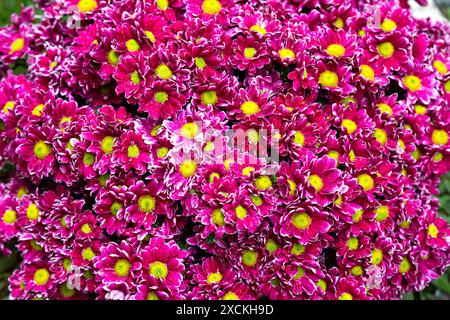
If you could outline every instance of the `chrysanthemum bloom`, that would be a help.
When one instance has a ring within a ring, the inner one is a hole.
[[[156,180],[152,179],[146,183],[139,181],[135,184],[131,186],[129,190],[134,194],[133,203],[126,207],[125,211],[128,219],[137,225],[141,225],[148,231],[156,221],[159,215],[166,215],[170,217],[172,216],[170,213],[172,209],[170,207],[170,202],[161,197],[162,185]]]
[[[99,282],[106,287],[111,285],[120,283],[130,287],[139,276],[142,271],[142,265],[139,256],[136,255],[135,249],[123,240],[119,245],[115,243],[111,243],[107,244],[100,249],[100,254],[95,257],[94,262],[94,267],[98,270],[96,275],[99,279]]]
[[[149,69],[144,56],[142,52],[136,53],[128,53],[121,57],[114,74],[114,78],[118,83],[116,90],[116,94],[124,94],[125,98],[131,101],[135,101],[140,98],[141,98],[145,91]]]
[[[316,203],[320,206],[325,206],[331,202],[342,188],[342,181],[339,169],[336,168],[336,161],[326,156],[318,159],[310,158],[306,160],[301,174],[305,176],[306,180],[303,190],[305,196],[311,199],[311,203]]]
[[[327,232],[331,228],[332,224],[331,220],[327,216],[327,215],[319,211],[317,207],[304,205],[304,206],[292,209],[292,211],[285,212],[279,216],[274,214],[273,219],[275,224],[274,231],[282,236],[296,237],[301,244],[306,244],[311,240],[316,239],[319,235]]]
[[[142,270],[144,274],[143,277],[152,280],[157,280],[160,285],[167,288],[172,292],[179,292],[180,286],[183,280],[182,273],[184,270],[183,260],[187,257],[187,252],[180,249],[174,241],[165,242],[163,238],[152,238],[149,242],[147,246],[140,251],[140,255],[142,260]]]
[[[19,156],[25,163],[24,165],[27,171],[33,176],[40,178],[47,176],[52,172],[55,159],[54,152],[52,149],[52,143],[51,139],[54,131],[48,127],[44,127],[40,130],[34,128],[30,128],[26,138],[22,138],[18,148],[16,149]]]
[[[113,159],[117,161],[119,165],[122,165],[124,170],[127,171],[134,169],[136,172],[141,174],[145,172],[147,166],[150,162],[149,144],[145,141],[144,142],[143,133],[139,133],[139,129],[136,133],[131,131],[122,134],[122,135],[118,140],[118,146],[117,150],[113,153]]]

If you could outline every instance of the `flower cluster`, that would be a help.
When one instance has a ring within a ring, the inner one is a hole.
[[[0,252],[19,251],[23,260],[8,281],[12,299],[397,299],[410,290],[421,290],[450,266],[450,228],[438,215],[437,187],[440,177],[450,169],[450,25],[414,19],[402,1],[304,0],[49,0],[36,1],[40,14],[31,7],[12,17],[10,25],[0,29]],[[243,133],[243,143],[224,135],[229,130]],[[252,151],[263,144],[269,151],[265,156]]]

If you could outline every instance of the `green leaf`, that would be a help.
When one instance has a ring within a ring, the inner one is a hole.
[[[446,293],[450,294],[450,283],[447,275],[445,274],[438,279],[434,281],[433,280],[433,284],[442,291]]]
[[[17,262],[17,253],[15,252],[8,256],[1,256],[0,259],[0,273],[6,272],[7,271],[11,269]]]
[[[414,296],[413,292],[409,292],[411,293],[408,293],[403,296],[403,300],[414,300]]]

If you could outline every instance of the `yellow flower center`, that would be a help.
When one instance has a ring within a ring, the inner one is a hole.
[[[329,71],[325,71],[321,73],[319,77],[319,82],[322,86],[327,87],[337,87],[338,85],[339,80],[338,76],[335,72]]]
[[[215,272],[217,273],[210,273],[207,278],[207,284],[217,283],[221,281],[222,280],[222,276],[220,272]]]
[[[436,145],[446,145],[448,142],[448,133],[444,130],[435,129],[432,133],[432,142]]]
[[[403,274],[407,273],[411,268],[411,264],[407,257],[403,257],[403,258],[399,266],[399,272]]]
[[[357,130],[357,125],[353,120],[347,119],[343,119],[341,125],[347,129],[347,133],[350,134],[351,134]]]
[[[12,210],[9,209],[5,211],[3,215],[3,221],[7,224],[13,224],[16,220],[16,212],[13,210]]]
[[[250,116],[251,115],[258,113],[260,110],[258,104],[252,101],[247,101],[243,103],[240,108],[243,113]]]
[[[255,179],[255,187],[259,190],[266,190],[272,187],[272,182],[269,176],[260,176]]]
[[[110,50],[107,55],[107,57],[108,63],[116,67],[119,62],[119,57],[115,51],[114,50]]]
[[[131,268],[131,264],[128,260],[124,259],[119,259],[115,264],[114,268],[115,272],[116,275],[120,277],[127,277]]]
[[[214,209],[212,213],[212,220],[216,225],[220,226],[224,226],[225,224],[224,214],[223,214],[222,210],[217,208],[218,209]]]
[[[102,150],[105,154],[111,154],[113,150],[113,147],[115,142],[115,138],[110,136],[105,136],[100,143],[100,146]]]
[[[189,122],[182,126],[181,131],[181,136],[182,136],[189,139],[194,139],[194,138],[200,131],[200,130],[197,124],[193,122]]]
[[[169,151],[169,149],[165,147],[162,147],[157,149],[157,154],[158,158],[165,158],[167,155]]]
[[[168,273],[168,269],[167,264],[164,263],[159,261],[157,261],[152,263],[151,263],[149,267],[149,272],[153,277],[161,279],[165,279],[167,277]]]
[[[81,229],[81,230],[84,234],[88,234],[92,232],[92,230],[89,224],[88,225],[87,223],[83,225]]]
[[[94,154],[87,152],[85,154],[84,152],[83,158],[83,162],[86,166],[90,166],[95,162],[95,158]]]
[[[131,73],[130,78],[131,82],[136,85],[140,84],[141,80],[140,76],[139,75],[138,71],[135,71]]]
[[[336,57],[340,57],[344,55],[346,51],[345,52],[345,48],[342,45],[338,44],[331,44],[327,47],[326,52],[330,55]]]
[[[383,258],[383,254],[382,250],[376,248],[372,250],[371,255],[371,263],[374,265],[378,265],[382,262]]]
[[[205,91],[201,93],[201,100],[204,105],[214,105],[217,103],[218,99],[216,91],[212,91]]]
[[[295,281],[296,280],[297,280],[303,277],[305,273],[305,270],[303,268],[299,267],[298,267],[296,275],[293,277]]]
[[[313,186],[317,192],[321,191],[321,190],[323,187],[323,180],[317,175],[310,175],[308,178],[308,180],[311,186]]]
[[[258,254],[256,251],[250,250],[244,250],[244,251],[241,258],[244,265],[248,267],[253,267],[257,264],[258,260]]]
[[[251,198],[252,203],[257,206],[259,206],[263,204],[263,200],[260,196],[254,195],[252,195]]]
[[[13,101],[8,101],[3,107],[3,109],[2,109],[4,113],[8,113],[15,108],[15,105]]]
[[[254,57],[256,52],[255,48],[251,47],[247,47],[249,48],[245,48],[244,52],[244,56],[248,59],[250,59]]]
[[[36,205],[37,204],[32,203],[27,207],[26,214],[27,218],[30,220],[34,221],[38,219],[40,214],[40,211]]]
[[[351,270],[352,275],[357,276],[359,276],[363,274],[363,269],[362,267],[357,265],[358,266],[354,266]]]
[[[272,253],[278,249],[279,247],[279,246],[276,242],[275,240],[271,239],[269,239],[266,244],[266,246],[265,246],[267,250],[271,253]]]
[[[434,68],[441,74],[444,75],[448,73],[448,69],[444,62],[443,62],[440,60],[435,60],[433,63]]]
[[[196,57],[195,59],[195,63],[198,68],[201,69],[202,69],[206,67],[206,60],[205,62],[204,58],[200,57]]]
[[[374,186],[374,181],[372,177],[370,175],[366,174],[362,174],[357,177],[358,183],[365,191],[371,190]]]
[[[81,13],[86,13],[95,10],[97,7],[97,2],[94,0],[80,0],[78,3],[78,7]]]
[[[205,14],[214,15],[216,15],[221,11],[222,7],[220,1],[216,0],[204,0],[202,4],[202,9]]]
[[[327,286],[326,282],[322,279],[319,279],[316,284],[317,286],[317,287],[321,288],[324,292],[326,292]]]
[[[126,46],[129,52],[135,52],[139,51],[140,47],[139,43],[135,40],[133,39],[129,39],[131,40],[126,41]]]
[[[342,18],[338,17],[334,22],[333,24],[337,27],[339,28],[343,28],[344,26],[344,22]]]
[[[393,112],[391,107],[387,104],[383,103],[379,103],[378,106],[378,107],[381,111],[383,113],[388,113],[391,117],[393,113]]]
[[[352,215],[352,219],[355,223],[356,222],[360,221],[363,214],[363,211],[361,210],[356,210],[355,214]]]
[[[154,97],[155,101],[162,104],[166,102],[168,99],[168,95],[167,93],[162,91],[159,91],[155,93]]]
[[[25,43],[23,38],[18,38],[11,43],[10,48],[9,54],[12,54],[16,52],[21,51],[24,47]]]
[[[141,196],[138,200],[138,205],[140,210],[145,213],[149,213],[152,212],[155,208],[156,203],[155,198],[149,195],[143,195],[145,196]]]
[[[255,171],[255,168],[253,167],[244,167],[246,168],[242,169],[242,175],[246,176],[250,176],[251,173]]]
[[[414,92],[421,89],[422,88],[421,79],[414,75],[408,75],[403,78],[403,82],[406,87],[411,91]]]
[[[360,72],[361,76],[370,81],[373,81],[375,77],[375,73],[372,67],[371,67],[368,65],[364,64],[360,66],[361,70]]]
[[[222,300],[239,300],[239,298],[236,294],[232,292],[229,292],[225,294],[221,299]]]
[[[386,143],[387,139],[387,135],[385,130],[378,128],[376,128],[374,133],[373,135],[378,142],[382,145],[384,145]]]
[[[278,53],[282,60],[285,60],[286,58],[295,59],[295,54],[292,50],[287,48],[284,48],[280,50],[279,49]]]
[[[250,26],[250,30],[258,33],[262,35],[265,35],[266,33],[266,29],[263,27],[257,24],[256,24],[251,27]]]
[[[419,115],[422,115],[426,114],[427,110],[427,108],[425,106],[421,105],[415,105],[414,108],[415,109],[415,113]]]
[[[34,274],[34,280],[35,284],[40,285],[44,285],[48,282],[50,278],[50,274],[48,270],[44,268],[43,268],[36,270]]]
[[[293,137],[293,143],[298,145],[303,146],[305,141],[305,139],[304,134],[300,131],[296,131]]]
[[[123,207],[122,204],[121,204],[117,202],[113,202],[113,203],[110,208],[111,212],[114,216],[117,216],[118,213],[121,208]]]
[[[235,209],[235,213],[237,218],[241,219],[241,220],[246,218],[247,216],[247,211],[242,205],[238,205]]]
[[[347,245],[350,250],[355,250],[357,249],[359,245],[359,241],[358,238],[354,237],[350,237],[348,241],[347,240]]]
[[[387,18],[385,18],[381,25],[381,29],[385,32],[389,32],[395,30],[397,27],[396,23],[392,20]]]
[[[346,292],[344,293],[337,299],[342,300],[353,300],[353,296],[349,293]]]
[[[140,153],[138,146],[134,145],[130,145],[127,149],[127,155],[128,157],[133,159],[138,157]]]
[[[84,260],[90,261],[95,258],[95,254],[91,247],[89,247],[82,250],[82,256]]]
[[[297,188],[297,184],[293,181],[289,179],[287,181],[289,185],[289,195],[292,196],[294,195]]]
[[[154,33],[150,31],[146,31],[144,32],[148,39],[153,43],[154,43],[156,39],[154,34],[152,34]]]
[[[307,214],[305,213],[296,213],[298,214],[294,214],[292,218],[292,224],[298,229],[302,230],[306,229],[311,225],[312,221],[311,217]]]
[[[385,220],[389,217],[389,209],[387,206],[381,205],[375,211],[376,216],[375,219],[376,220],[380,222],[384,221]]]
[[[169,4],[168,0],[157,0],[157,5],[159,9],[163,11],[167,10],[168,6],[169,8]]]
[[[299,255],[300,255],[305,252],[305,246],[297,243],[295,243],[292,248],[291,251],[291,253],[298,256]]]
[[[431,223],[430,225],[429,223],[428,230],[428,235],[430,235],[430,237],[435,238],[438,236],[439,231],[435,224]]]
[[[450,80],[448,80],[445,82],[444,89],[448,94],[450,91]]]
[[[39,140],[34,146],[33,150],[36,157],[41,160],[45,159],[51,152],[51,147],[42,140]]]
[[[147,296],[146,300],[159,300],[159,298],[155,292],[149,292]]]
[[[393,55],[395,50],[394,47],[391,42],[383,42],[378,45],[377,48],[378,53],[385,58],[389,58]]]
[[[34,109],[33,107],[32,114],[32,115],[40,117],[42,114],[44,110],[45,106],[44,104],[41,104],[37,105]]]
[[[442,160],[443,158],[443,154],[441,153],[436,153],[433,158],[434,163],[435,162],[438,162]]]
[[[197,166],[193,160],[184,160],[179,167],[179,170],[181,174],[184,178],[188,178],[194,176],[196,171]]]
[[[166,80],[172,78],[173,74],[170,68],[165,64],[161,64],[156,68],[155,72],[158,77],[164,80]]]

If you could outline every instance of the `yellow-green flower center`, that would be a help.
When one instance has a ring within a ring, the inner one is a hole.
[[[201,93],[201,100],[204,105],[214,105],[217,103],[218,99],[216,91],[215,91],[209,90],[211,91],[205,91]]]
[[[139,44],[136,40],[132,39],[126,41],[126,46],[129,52],[135,52],[139,50],[140,49],[140,45]]]
[[[167,93],[162,91],[159,91],[155,93],[154,97],[155,101],[162,104],[163,103],[165,103],[168,99],[168,95]]]
[[[317,175],[310,175],[308,178],[308,180],[311,186],[313,186],[316,191],[319,192],[323,187],[323,180]]]
[[[436,145],[445,145],[447,144],[449,139],[448,134],[445,130],[434,129],[432,133],[432,142]]]
[[[342,127],[346,128],[348,134],[351,134],[357,130],[357,123],[350,119],[343,119],[342,122]]]
[[[115,143],[115,138],[110,136],[105,136],[100,143],[100,146],[102,150],[105,154],[111,154],[113,150],[113,147]]]
[[[123,206],[123,205],[117,202],[113,202],[113,203],[110,208],[111,212],[114,216],[118,216],[117,215],[119,211]]]
[[[255,187],[259,190],[266,190],[272,187],[272,180],[267,176],[260,176],[255,179]]]
[[[86,152],[85,154],[84,152],[83,159],[83,163],[88,166],[91,166],[95,161],[95,157],[93,153]]]
[[[282,48],[284,49],[279,50],[278,53],[281,59],[284,60],[288,58],[293,59],[295,59],[295,54],[292,50],[287,48]]]
[[[298,229],[302,230],[306,229],[311,225],[312,221],[311,217],[308,214],[304,213],[296,213],[298,214],[294,214],[292,218],[292,224]]]
[[[2,218],[5,223],[8,224],[14,224],[14,223],[16,220],[16,212],[13,210],[9,209],[5,211]]]
[[[138,146],[133,144],[133,145],[128,146],[127,151],[127,156],[132,159],[137,158],[139,157],[140,151],[138,147]]]
[[[117,65],[119,62],[119,57],[115,51],[114,50],[110,50],[107,55],[107,57],[108,63],[112,65],[113,66],[117,66]]]
[[[197,124],[193,122],[188,122],[190,123],[187,123],[181,127],[181,136],[182,136],[189,139],[194,139],[194,138],[200,131],[200,129]]]
[[[216,15],[221,11],[222,7],[220,1],[216,0],[204,0],[202,4],[202,9],[205,14],[214,15]]]
[[[32,203],[27,207],[26,214],[27,218],[30,220],[34,221],[38,219],[40,214],[40,211],[36,205],[37,204]]]
[[[42,140],[39,140],[34,146],[33,150],[36,157],[41,160],[45,159],[51,152],[51,147]]]
[[[420,90],[422,87],[421,79],[414,75],[408,75],[403,78],[403,82],[406,87],[411,91],[414,92]]]
[[[172,78],[173,74],[170,68],[165,64],[161,64],[156,68],[156,72],[155,70],[157,76],[162,79],[165,80]]]
[[[243,254],[242,255],[242,261],[245,266],[249,267],[253,267],[257,264],[258,260],[258,252],[251,250],[244,250]]]
[[[50,274],[48,270],[44,268],[43,268],[36,270],[34,274],[34,280],[35,284],[40,285],[44,285],[48,282],[50,278]]]
[[[247,211],[242,205],[238,205],[235,209],[235,213],[237,218],[241,219],[245,219],[247,216]]]
[[[82,256],[84,260],[91,261],[95,256],[95,254],[92,248],[90,247],[89,247],[82,250]]]
[[[359,245],[359,241],[358,238],[354,237],[350,237],[348,241],[347,240],[347,245],[350,250],[355,250],[357,249]]]
[[[131,82],[136,85],[140,84],[141,80],[140,76],[139,75],[138,71],[135,71],[131,73],[130,78]]]
[[[208,284],[217,283],[221,281],[222,279],[222,274],[219,272],[215,272],[217,273],[210,273],[207,278],[207,282]]]
[[[156,203],[155,198],[149,195],[143,195],[145,196],[141,196],[138,200],[138,205],[140,210],[145,213],[149,213],[152,212],[155,208]]]
[[[94,0],[80,0],[78,3],[78,7],[81,13],[86,13],[95,10],[97,7],[97,2]]]
[[[25,43],[23,38],[19,38],[17,39],[16,39],[11,43],[10,48],[9,54],[12,54],[16,52],[21,51],[24,47]]]
[[[217,208],[218,209],[214,209],[212,213],[212,220],[216,225],[221,226],[225,225],[225,222],[224,215],[221,209]]]
[[[344,55],[345,53],[345,49],[342,45],[338,44],[331,44],[327,47],[326,52],[330,55],[336,57],[340,57]]]
[[[384,43],[380,43],[377,47],[377,50],[380,55],[385,58],[391,58],[394,53],[395,49],[392,43],[390,42],[382,42]]]
[[[255,48],[251,47],[248,47],[244,49],[244,56],[248,59],[250,59],[254,57],[256,52]]]
[[[361,71],[360,72],[361,76],[370,81],[373,81],[375,77],[375,73],[372,67],[366,64],[362,64],[360,67]]]
[[[243,113],[247,115],[253,115],[259,112],[260,110],[258,104],[253,101],[247,101],[243,103],[240,108]]]
[[[168,273],[168,268],[166,264],[162,262],[158,261],[151,263],[149,267],[149,272],[153,277],[161,279],[165,279],[167,277]]]
[[[372,177],[370,175],[366,174],[362,174],[357,177],[358,183],[365,191],[371,190],[374,186],[374,181]]]
[[[128,260],[124,259],[119,259],[115,264],[114,266],[115,274],[120,277],[127,277],[131,268],[131,264]]]
[[[186,160],[182,162],[179,167],[179,170],[181,174],[184,178],[188,178],[194,176],[196,171],[197,167],[196,163],[192,160]]]
[[[371,255],[371,263],[374,265],[378,265],[382,262],[383,258],[383,254],[382,250],[376,248],[372,250]]]
[[[395,30],[397,27],[396,23],[392,20],[387,18],[385,19],[384,19],[381,25],[381,29],[385,32],[389,32]]]
[[[337,87],[338,85],[339,80],[338,76],[335,72],[329,71],[325,71],[321,73],[319,77],[319,84],[320,84],[325,87]]]

